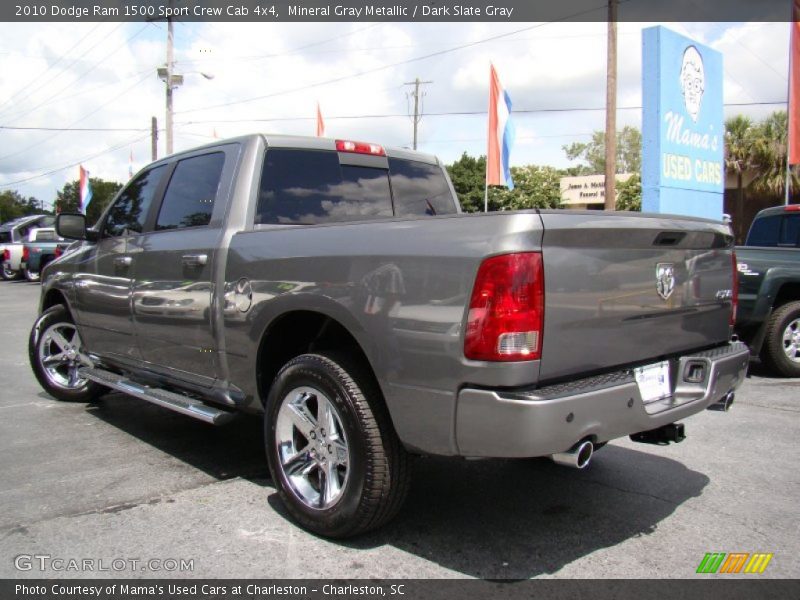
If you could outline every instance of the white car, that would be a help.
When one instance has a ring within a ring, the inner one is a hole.
[[[2,265],[0,276],[6,280],[18,279],[22,275],[21,265],[23,249],[23,244],[26,240],[29,233],[32,229],[40,227],[52,227],[55,221],[55,217],[48,215],[31,215],[10,221],[0,226],[0,258]]]

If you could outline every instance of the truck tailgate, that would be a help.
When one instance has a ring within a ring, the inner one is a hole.
[[[732,241],[727,226],[717,222],[660,215],[634,215],[623,213],[542,212],[544,234],[542,243],[545,272],[545,315],[540,380],[544,381],[657,359],[670,354],[712,346],[729,340],[732,284]]]

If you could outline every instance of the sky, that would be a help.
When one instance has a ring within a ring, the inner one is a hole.
[[[561,146],[589,139],[593,131],[605,128],[606,23],[174,23],[176,72],[185,74],[184,85],[175,91],[175,151],[254,131],[314,136],[317,101],[325,120],[327,136],[411,148],[413,103],[408,82],[425,79],[418,148],[451,163],[464,153],[485,154],[489,64],[493,63],[513,103],[517,140],[511,154],[511,165],[540,164],[563,168],[577,163],[568,161]],[[78,177],[80,163],[95,177],[127,182],[131,159],[134,173],[151,161],[150,117],[165,127],[165,89],[155,70],[166,63],[166,23],[74,23],[0,24],[0,191],[12,189],[51,205],[59,188]],[[722,52],[725,67],[724,96],[727,116],[741,113],[759,119],[785,106],[787,90],[789,23],[668,23],[668,27]],[[656,23],[619,23],[618,28],[618,126],[641,124],[641,30]],[[165,155],[164,131],[160,132],[158,157]],[[27,128],[67,128],[70,132]]]

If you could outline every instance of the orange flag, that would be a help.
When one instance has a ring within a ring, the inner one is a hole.
[[[317,102],[316,123],[316,137],[324,137],[325,133],[325,126],[323,118],[321,112],[319,102]]]

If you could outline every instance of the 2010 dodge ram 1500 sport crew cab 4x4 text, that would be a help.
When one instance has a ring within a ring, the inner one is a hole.
[[[239,412],[263,413],[265,448],[274,484],[291,515],[308,530],[339,538],[378,527],[398,512],[407,488],[411,453],[477,457],[551,457],[561,463],[582,468],[598,445],[626,434],[641,442],[661,443],[683,439],[681,419],[709,407],[727,407],[745,375],[749,354],[744,344],[732,341],[735,265],[729,228],[718,222],[677,217],[558,211],[532,211],[463,215],[445,170],[434,156],[344,140],[252,135],[169,156],[145,168],[123,188],[92,230],[82,215],[59,215],[56,228],[63,237],[82,240],[42,272],[41,314],[32,330],[29,347],[33,370],[44,389],[60,400],[90,400],[108,387],[217,425]]]

